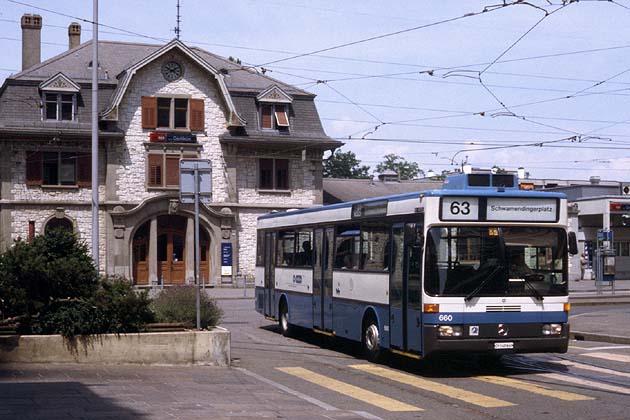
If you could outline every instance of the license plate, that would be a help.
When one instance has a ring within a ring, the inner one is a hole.
[[[514,343],[512,342],[496,342],[498,343],[494,343],[494,349],[513,349],[514,347]]]

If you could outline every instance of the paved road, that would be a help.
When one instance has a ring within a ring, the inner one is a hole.
[[[221,300],[225,313],[224,325],[232,331],[232,354],[235,366],[229,369],[212,367],[41,365],[0,365],[0,419],[181,419],[242,419],[265,418],[300,419],[480,419],[628,419],[630,410],[630,347],[590,342],[572,342],[569,353],[562,355],[545,354],[507,357],[499,365],[472,359],[446,359],[420,363],[402,359],[392,359],[381,365],[370,364],[359,358],[352,345],[307,333],[294,338],[286,338],[277,333],[276,326],[253,311],[253,301],[249,299]],[[574,310],[575,317],[588,319],[589,311],[599,312],[598,308],[587,307]]]
[[[307,333],[300,334],[296,339],[282,337],[277,333],[274,325],[251,311],[247,300],[226,304],[226,323],[233,333],[233,356],[237,358],[237,365],[269,381],[267,389],[281,385],[316,400],[312,408],[326,405],[369,418],[373,416],[385,419],[423,418],[429,415],[435,419],[465,418],[470,419],[495,418],[526,419],[543,417],[557,419],[626,419],[630,405],[630,346],[619,346],[588,342],[573,342],[567,355],[548,354],[506,357],[502,363],[492,365],[482,360],[450,359],[418,363],[403,359],[391,359],[383,365],[374,365],[361,361],[351,345],[339,346],[339,342]],[[601,308],[589,307],[577,311],[585,315],[587,310],[596,312]],[[605,312],[619,306],[600,309]]]

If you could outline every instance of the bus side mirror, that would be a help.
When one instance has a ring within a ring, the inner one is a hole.
[[[578,249],[576,236],[575,232],[569,232],[568,235],[568,251],[571,255],[575,255],[578,254]]]

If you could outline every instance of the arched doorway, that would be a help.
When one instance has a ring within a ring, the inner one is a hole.
[[[194,239],[192,219],[183,216],[171,215],[161,215],[153,219],[157,228],[154,238],[156,238],[154,260],[151,266],[151,220],[144,223],[136,230],[132,242],[133,265],[132,270],[135,285],[149,285],[151,276],[156,276],[158,284],[182,284],[192,280],[194,273]],[[210,283],[210,257],[209,253],[210,245],[209,236],[205,228],[200,227],[200,282]]]
[[[74,227],[72,221],[65,217],[52,217],[46,224],[44,230],[45,233],[48,233],[53,230],[60,229],[70,232],[74,232]]]

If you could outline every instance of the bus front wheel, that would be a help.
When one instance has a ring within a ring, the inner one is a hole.
[[[373,315],[368,317],[364,323],[362,344],[364,353],[367,359],[374,362],[379,360],[381,356],[380,335],[378,325]]]
[[[289,336],[291,332],[291,328],[289,323],[288,310],[287,306],[286,301],[283,300],[280,306],[279,315],[279,325],[280,331],[283,336]]]

